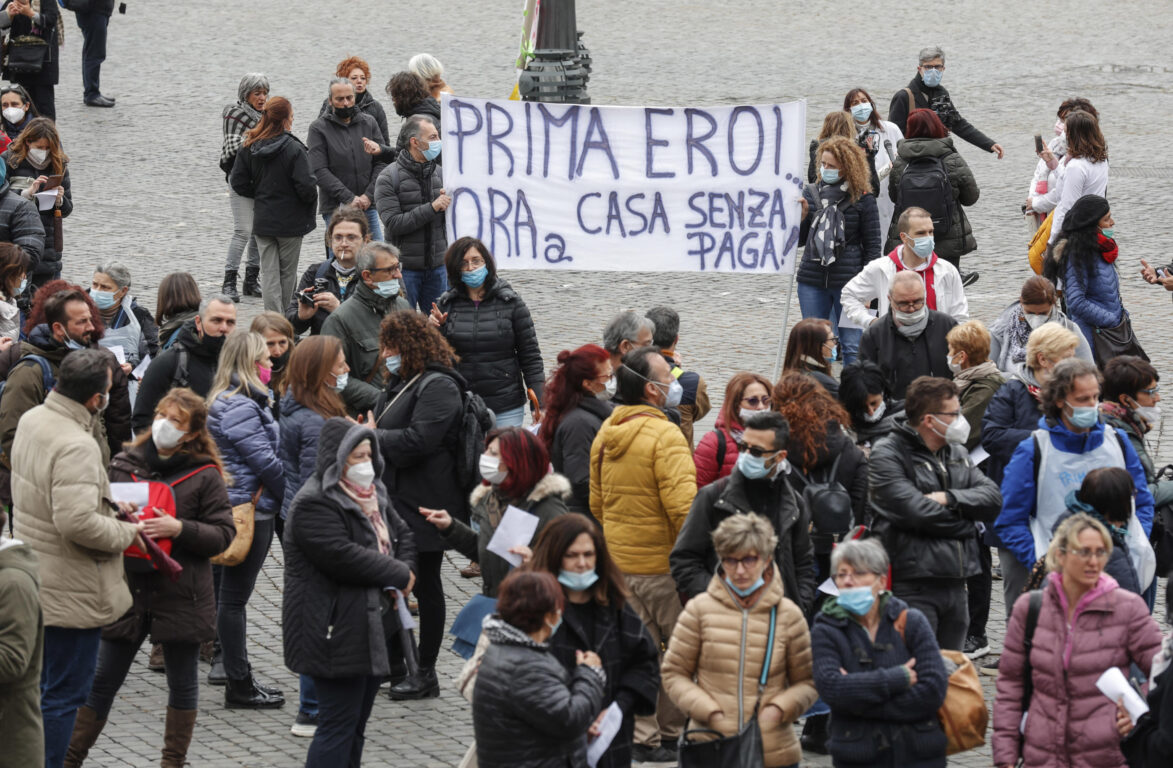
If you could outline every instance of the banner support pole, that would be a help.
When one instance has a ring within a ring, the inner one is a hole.
[[[781,369],[787,336],[787,330],[793,295],[795,279],[795,274],[791,272],[788,285],[784,314],[775,366],[774,369],[773,381],[777,382],[780,376]]]

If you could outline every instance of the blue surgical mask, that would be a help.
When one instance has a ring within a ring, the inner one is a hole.
[[[750,452],[746,451],[739,454],[736,466],[739,472],[746,478],[752,480],[761,479],[766,477],[770,473],[770,469],[765,466],[765,457],[755,457]]]
[[[1102,228],[1101,232],[1105,238],[1114,239],[1114,228]]]
[[[848,612],[858,616],[865,616],[875,602],[875,595],[871,586],[862,586],[840,590],[836,603]]]
[[[373,290],[376,295],[382,298],[389,298],[399,293],[399,282],[395,279],[390,280],[381,281],[376,284]]]
[[[485,281],[488,274],[488,269],[485,265],[471,271],[461,272],[461,281],[467,286],[473,288],[479,288]]]
[[[66,336],[64,343],[67,348],[71,350],[78,350],[86,348],[84,345],[71,338],[73,337]]]
[[[753,593],[764,585],[764,576],[759,576],[757,580],[748,588],[744,589],[739,588],[727,577],[724,578],[725,582],[730,589],[740,597],[747,597]]]
[[[922,74],[922,80],[927,87],[937,87],[941,82],[943,75],[943,70],[927,69]]]
[[[928,260],[934,251],[935,245],[935,241],[933,235],[923,237],[913,238],[911,248],[920,258]]]
[[[546,625],[550,628],[552,637],[558,630],[562,623],[562,615],[560,611],[558,621],[551,625],[547,622]]]
[[[389,373],[393,375],[399,372],[401,365],[401,355],[393,355],[385,358],[385,365]]]
[[[440,155],[442,148],[442,141],[438,139],[428,143],[428,147],[421,152],[428,161],[433,160]]]
[[[827,184],[838,184],[840,181],[840,173],[838,169],[832,169],[822,168],[820,171],[822,181]]]
[[[1099,412],[1097,406],[1092,406],[1074,407],[1068,406],[1071,411],[1069,418],[1070,422],[1075,426],[1082,429],[1088,429],[1096,425],[1099,420]]]
[[[873,109],[870,103],[864,102],[866,103],[857,104],[851,107],[850,110],[853,117],[856,122],[861,123],[866,122],[870,117],[872,115]]]
[[[17,295],[23,294],[26,289],[28,285],[28,281],[27,277],[23,278],[17,290]]]
[[[562,569],[558,577],[558,581],[564,586],[573,591],[583,591],[594,585],[598,579],[597,573],[593,569],[589,571],[581,573],[570,571]]]
[[[349,378],[349,372],[344,372],[335,376],[336,381],[332,388],[335,392],[342,392],[347,386]]]
[[[114,295],[112,292],[96,290],[91,290],[90,293],[91,298],[99,309],[103,310],[112,308],[115,304]]]

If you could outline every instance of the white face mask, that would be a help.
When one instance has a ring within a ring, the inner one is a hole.
[[[507,472],[501,469],[499,458],[483,452],[479,460],[479,470],[483,479],[495,486],[503,482],[507,476]]]
[[[1027,323],[1031,330],[1036,330],[1050,320],[1049,315],[1042,315],[1038,314],[1024,313],[1024,316]]]
[[[962,366],[955,361],[953,357],[949,357],[947,360],[947,365],[952,374],[956,376],[960,374],[962,370]]]
[[[187,434],[175,426],[168,418],[156,418],[152,424],[152,438],[157,450],[170,451],[178,447],[181,441]]]
[[[372,461],[368,460],[347,466],[346,477],[351,483],[360,488],[369,488],[372,484],[375,478],[375,472]]]
[[[617,383],[615,377],[611,376],[607,381],[603,389],[596,393],[595,392],[595,397],[601,400],[609,400],[613,399],[617,390]]]
[[[871,414],[865,414],[863,417],[866,422],[871,423],[876,423],[882,418],[886,410],[886,402],[882,401]]]
[[[1158,404],[1153,406],[1137,406],[1134,410],[1135,413],[1146,421],[1154,431],[1159,432],[1160,428],[1161,414],[1161,409]]]
[[[958,416],[955,420],[947,425],[944,433],[937,431],[935,427],[932,430],[945,439],[947,443],[957,445],[964,444],[968,438],[970,433],[970,426],[967,420],[962,416]],[[944,421],[935,416],[931,417],[939,424],[944,424]]]
[[[11,123],[18,123],[22,121],[26,114],[25,110],[19,107],[10,107],[3,109],[2,113],[3,117]]]
[[[45,165],[49,158],[49,151],[44,149],[33,148],[28,150],[28,157],[32,164],[39,167]]]

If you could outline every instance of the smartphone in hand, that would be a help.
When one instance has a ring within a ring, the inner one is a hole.
[[[1043,141],[1040,133],[1036,133],[1034,136],[1035,149],[1036,153],[1041,153],[1045,150],[1045,145]]]

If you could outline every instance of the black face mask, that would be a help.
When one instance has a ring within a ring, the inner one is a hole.
[[[282,371],[287,364],[291,356],[292,348],[288,348],[284,353],[277,357],[271,359],[272,371],[275,373]]]
[[[352,105],[343,107],[334,106],[332,109],[335,116],[343,120],[348,120],[354,117],[358,108]]]
[[[218,357],[225,341],[226,336],[209,336],[205,334],[202,337],[200,343],[203,348],[214,354]]]

